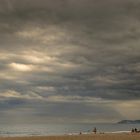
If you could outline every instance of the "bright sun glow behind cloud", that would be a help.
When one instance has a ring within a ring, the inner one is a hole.
[[[12,63],[11,62],[10,67],[18,71],[24,71],[22,72],[30,71],[34,68],[33,67],[32,65],[28,65],[16,63]]]

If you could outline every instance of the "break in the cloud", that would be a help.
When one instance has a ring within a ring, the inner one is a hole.
[[[139,48],[140,40],[140,23],[139,14],[140,2],[136,0],[77,0],[23,0],[0,0],[0,87],[0,111],[3,115],[0,117],[0,121],[15,121],[20,122],[27,121],[46,122],[63,122],[67,121],[74,122],[101,122],[116,121],[122,119],[140,119],[139,107],[140,91],[140,46]]]

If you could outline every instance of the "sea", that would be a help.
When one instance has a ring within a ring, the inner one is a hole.
[[[99,133],[121,133],[130,132],[132,128],[137,128],[139,131],[140,127],[140,124],[118,124],[112,123],[106,124],[108,123],[100,124],[84,123],[76,124],[69,123],[71,124],[0,124],[0,137],[11,137],[20,136],[18,137],[27,136],[43,136],[60,135],[76,135],[80,133],[81,132],[84,134],[92,133],[92,131],[96,126],[98,134]]]

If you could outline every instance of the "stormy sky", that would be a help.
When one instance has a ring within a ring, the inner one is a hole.
[[[122,119],[140,119],[140,31],[140,0],[0,0],[0,115],[0,122],[8,122],[21,123],[25,122],[48,123],[53,122],[57,123],[74,122],[115,122]]]

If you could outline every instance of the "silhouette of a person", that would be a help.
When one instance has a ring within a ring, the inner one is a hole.
[[[93,131],[95,135],[97,131],[96,126],[93,130]]]

